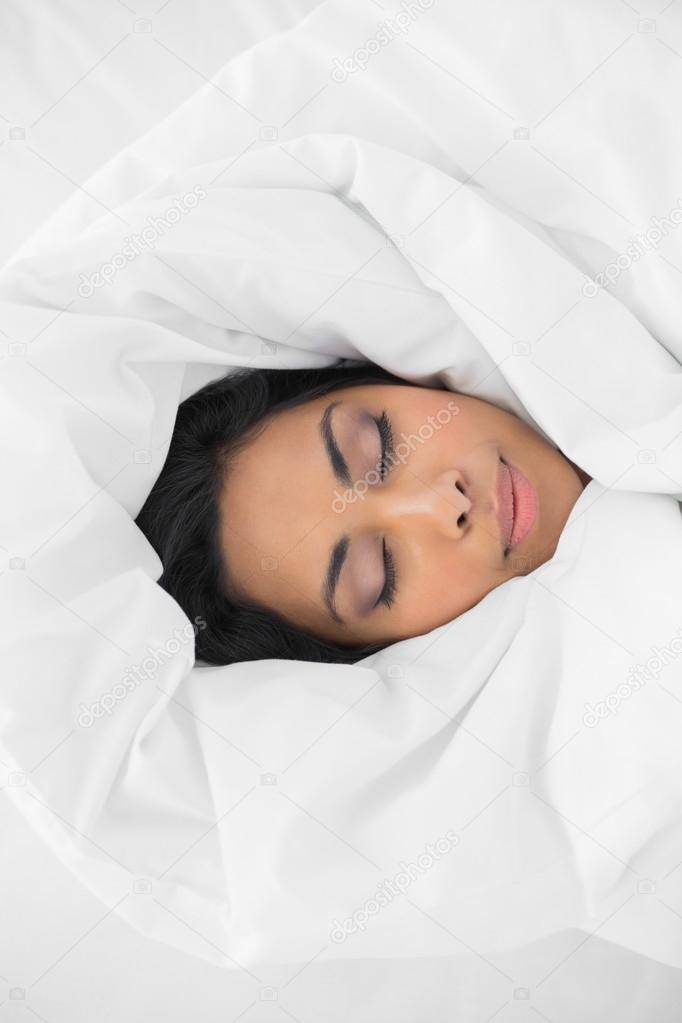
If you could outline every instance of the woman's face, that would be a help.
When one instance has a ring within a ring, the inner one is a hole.
[[[239,452],[227,476],[221,496],[221,539],[234,595],[266,607],[321,639],[346,645],[386,644],[427,632],[457,617],[506,580],[532,571],[553,556],[562,529],[588,478],[525,422],[487,402],[449,391],[408,385],[379,384],[344,388],[268,417],[260,433]]]

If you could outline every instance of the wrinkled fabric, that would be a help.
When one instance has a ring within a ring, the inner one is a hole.
[[[139,930],[215,964],[262,975],[263,965],[315,972],[315,962],[434,958],[483,968],[495,1005],[517,976],[507,963],[530,943],[578,931],[674,967],[682,966],[681,696],[682,602],[682,354],[677,217],[680,152],[674,103],[682,68],[623,8],[607,3],[437,4],[413,12],[409,30],[380,45],[376,5],[329,0],[293,30],[266,40],[227,64],[215,80],[86,183],[110,214],[76,193],[0,274],[1,324],[10,341],[0,375],[4,475],[0,740],[10,774],[7,791],[45,840],[88,887]],[[157,584],[162,564],[133,521],[164,464],[178,403],[200,386],[240,366],[287,368],[328,365],[340,356],[374,361],[407,379],[487,399],[519,415],[593,477],[572,510],[553,558],[530,575],[509,580],[456,620],[352,666],[263,661],[216,668],[194,663],[194,624]]]

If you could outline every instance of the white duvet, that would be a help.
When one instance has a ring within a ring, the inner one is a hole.
[[[0,504],[1,741],[8,793],[52,848],[101,899],[143,932],[223,967],[246,970],[253,985],[305,984],[331,961],[381,961],[399,977],[402,962],[435,958],[456,978],[475,970],[478,1011],[541,994],[594,936],[672,967],[682,967],[682,341],[680,145],[674,97],[682,85],[681,15],[674,5],[654,26],[616,3],[407,3],[395,5],[329,0],[293,30],[268,39],[232,61],[185,105],[95,175],[86,186],[111,213],[77,193],[20,252],[0,277],[3,500]],[[339,356],[370,359],[405,377],[488,399],[525,418],[593,477],[571,512],[554,558],[530,575],[506,582],[459,619],[353,666],[268,661],[213,668],[193,664],[194,624],[156,583],[162,564],[133,521],[164,462],[179,401],[234,366],[299,367],[328,364]],[[353,1003],[353,1021],[411,1018],[392,983]],[[443,1005],[467,1013],[466,986]],[[522,951],[542,938],[547,955],[523,960]]]

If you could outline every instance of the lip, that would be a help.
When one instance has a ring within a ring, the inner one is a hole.
[[[528,536],[536,521],[539,503],[537,493],[531,483],[519,469],[500,460],[498,469],[497,488],[497,513],[500,526],[500,534],[505,554],[513,550]]]

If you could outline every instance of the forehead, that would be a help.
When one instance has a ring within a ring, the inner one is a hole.
[[[278,600],[285,586],[287,605],[292,608],[318,598],[312,586],[320,586],[328,547],[338,531],[338,516],[333,516],[331,505],[334,487],[338,485],[332,471],[319,429],[319,423],[325,409],[333,401],[362,400],[364,387],[340,389],[292,408],[277,412],[258,425],[257,433],[236,455],[228,471],[220,496],[220,537],[232,584],[246,597],[263,601]]]

